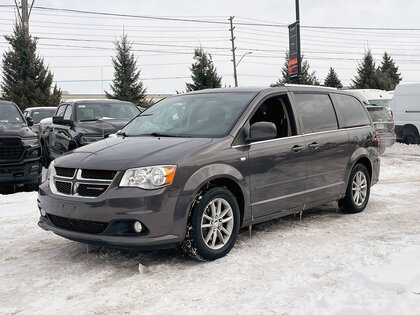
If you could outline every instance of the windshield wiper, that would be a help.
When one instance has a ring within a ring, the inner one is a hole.
[[[87,122],[96,121],[99,119],[87,119],[83,120],[79,120],[79,122]]]
[[[117,132],[118,137],[119,136],[128,137],[128,134],[122,131],[118,131],[120,132]]]
[[[158,137],[180,137],[177,135],[171,134],[167,134],[156,132],[150,133],[151,136]]]

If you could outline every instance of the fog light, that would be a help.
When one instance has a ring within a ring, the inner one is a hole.
[[[41,216],[45,217],[46,216],[46,212],[42,209],[40,210]]]
[[[133,227],[135,232],[138,233],[140,233],[142,230],[142,224],[138,221],[135,222]]]

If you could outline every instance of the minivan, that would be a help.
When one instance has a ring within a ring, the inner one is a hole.
[[[214,260],[227,254],[234,245],[240,228],[275,218],[299,212],[324,203],[336,201],[344,212],[354,213],[363,211],[368,203],[371,186],[378,181],[380,162],[378,151],[378,137],[365,106],[356,97],[335,89],[299,87],[279,87],[275,88],[241,88],[205,90],[168,97],[149,108],[131,121],[115,136],[79,148],[53,161],[48,168],[46,179],[40,186],[38,201],[40,212],[39,226],[71,240],[92,244],[126,248],[151,249],[178,246],[198,260]]]

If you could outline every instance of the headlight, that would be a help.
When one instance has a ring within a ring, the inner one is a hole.
[[[103,137],[101,136],[96,136],[82,135],[80,139],[80,143],[85,144],[92,143],[103,139]]]
[[[171,184],[173,180],[176,168],[173,164],[168,166],[157,166],[145,167],[129,169],[125,172],[119,186],[122,187],[138,187],[144,189],[156,189]]]
[[[47,172],[45,180],[50,180],[50,178],[54,175],[55,171],[54,164],[55,166],[55,161],[52,161],[49,166]]]
[[[31,147],[39,145],[39,141],[38,138],[31,138],[27,139],[21,139],[21,141],[24,147],[25,146],[31,146]]]

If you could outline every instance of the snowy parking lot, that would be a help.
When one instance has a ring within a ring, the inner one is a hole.
[[[365,211],[359,214],[348,215],[337,212],[337,204],[331,204],[304,212],[302,219],[291,216],[254,226],[251,239],[247,230],[242,230],[237,243],[228,256],[214,262],[200,263],[185,257],[177,249],[149,252],[138,252],[101,248],[87,253],[85,245],[70,241],[40,229],[37,225],[39,214],[36,203],[37,194],[24,192],[0,196],[0,314],[99,314],[110,313],[119,314],[218,313],[328,314],[390,314],[419,314],[420,303],[420,147],[396,144],[382,155],[380,182],[372,188],[370,202]]]

